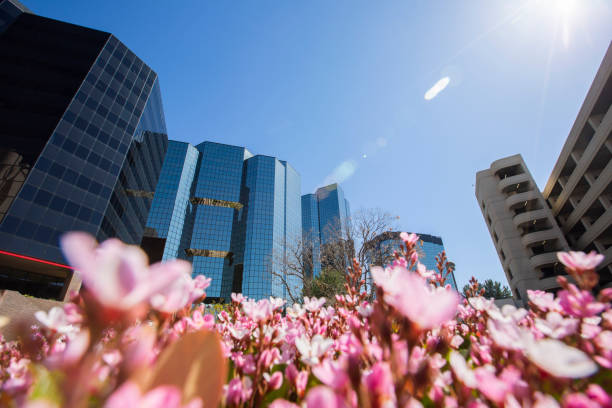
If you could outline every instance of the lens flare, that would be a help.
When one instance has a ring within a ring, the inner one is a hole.
[[[450,82],[450,78],[448,77],[443,77],[438,81],[425,93],[424,98],[426,100],[430,100],[434,98],[443,90],[447,87]]]

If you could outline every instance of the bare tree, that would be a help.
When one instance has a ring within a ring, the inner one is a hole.
[[[393,257],[393,247],[379,244],[386,234],[393,230],[396,217],[380,209],[360,209],[353,216],[343,222],[337,220],[326,226],[321,233],[320,249],[317,250],[315,242],[319,237],[305,237],[286,243],[284,252],[273,254],[270,270],[273,277],[279,280],[285,289],[288,297],[293,302],[299,302],[304,294],[310,293],[309,289],[312,282],[315,265],[320,261],[321,269],[338,271],[344,273],[351,267],[353,259],[357,259],[363,270],[363,279],[366,283],[366,287],[372,294],[374,290],[370,270],[370,265],[383,265],[391,261]]]
[[[314,267],[313,248],[309,241],[299,237],[294,240],[285,244],[283,250],[272,252],[271,260],[269,263],[269,269],[272,277],[278,280],[284,288],[292,303],[301,302],[303,288],[307,286],[312,278],[312,272]]]

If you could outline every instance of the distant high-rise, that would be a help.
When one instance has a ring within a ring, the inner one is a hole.
[[[319,218],[319,228],[322,245],[336,238],[344,227],[350,215],[348,201],[345,199],[343,190],[337,183],[318,188],[315,194],[318,202]]]
[[[73,273],[66,265],[57,242],[64,231],[77,230],[89,232],[101,240],[113,236],[132,244],[140,243],[154,190],[167,147],[167,135],[157,74],[111,34],[26,13],[17,13],[14,0],[0,2],[0,224],[0,284],[2,288],[18,290],[34,296],[61,299],[65,296]]]
[[[273,157],[251,154],[246,148],[205,141],[195,147],[187,143],[170,141],[167,155],[156,191],[143,244],[153,259],[183,258],[192,261],[195,274],[203,274],[213,279],[211,285],[207,290],[210,300],[228,299],[233,291],[257,299],[273,296],[287,298],[286,288],[278,275],[283,273],[282,263],[290,256],[286,248],[302,235],[301,221],[300,176],[289,163]],[[293,288],[300,289],[301,282],[288,277],[287,282]]]
[[[334,240],[346,238],[346,229],[348,225],[350,214],[349,202],[345,199],[343,190],[337,183],[318,188],[314,194],[307,194],[302,196],[302,239],[304,246],[304,255],[310,259],[304,263],[313,269],[305,272],[312,276],[318,276],[322,269],[321,260],[321,247],[327,244],[332,244]]]
[[[321,244],[319,224],[319,208],[318,201],[315,194],[306,194],[301,197],[302,211],[302,248],[304,259],[304,265],[307,270],[305,271],[307,275],[316,277],[320,274],[321,270],[320,254],[321,248]]]
[[[599,266],[600,287],[612,286],[612,44],[606,53],[543,192],[539,190],[520,154],[500,159],[492,163],[489,169],[478,172],[476,176],[476,196],[490,232],[499,257],[515,297],[524,304],[527,300],[526,293],[527,289],[539,289],[554,292],[560,288],[555,277],[566,273],[557,258],[557,251],[576,250],[589,252],[594,250],[606,256]]]
[[[389,231],[381,234],[374,240],[373,248],[368,253],[367,257],[369,265],[385,265],[392,261],[394,252],[399,250],[403,243],[400,237],[400,232]],[[416,246],[420,256],[419,261],[429,270],[438,271],[437,266],[436,257],[445,250],[441,237],[431,235],[417,233],[419,240]],[[458,290],[454,274],[451,272],[447,278],[447,282],[453,289]],[[373,282],[366,282],[366,287],[370,288]]]

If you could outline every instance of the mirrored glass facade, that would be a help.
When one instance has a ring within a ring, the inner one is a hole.
[[[163,259],[182,258],[192,261],[194,275],[202,274],[213,279],[207,291],[210,300],[229,299],[231,292],[239,292],[256,299],[272,296],[286,297],[285,288],[280,279],[273,277],[272,268],[281,268],[277,261],[285,256],[287,240],[301,236],[300,175],[287,163],[270,156],[252,155],[246,148],[205,141],[195,147],[185,143],[171,141],[147,224],[146,236],[164,239]],[[298,282],[289,282],[297,287]]]
[[[419,261],[429,270],[437,271],[436,262],[436,258],[441,252],[445,250],[441,237],[425,234],[415,233],[419,236],[419,240],[417,246],[420,257]],[[393,251],[397,251],[403,244],[398,232],[389,232],[380,236],[380,238],[377,244],[377,252],[384,254],[392,254]],[[453,289],[458,290],[455,278],[452,272],[447,279],[447,283],[450,284]]]
[[[327,186],[317,189],[316,194],[319,210],[319,226],[321,237],[321,243],[325,244],[331,240],[336,238],[338,229],[345,225],[350,215],[347,211],[349,207],[348,203],[345,199],[343,189],[337,184],[332,184]]]
[[[0,0],[0,34],[5,31],[8,27],[21,13],[26,12],[31,12],[24,5],[17,0]]]
[[[348,201],[345,197],[342,188],[337,184],[333,184],[316,189],[315,194],[307,194],[302,196],[302,226],[303,234],[302,239],[306,248],[303,254],[313,260],[304,261],[306,265],[312,264],[312,271],[306,271],[314,276],[319,276],[322,268],[321,261],[321,246],[331,242],[341,237],[346,238],[345,234],[346,228],[350,223],[350,206]]]
[[[318,202],[315,194],[306,194],[301,197],[302,205],[302,225],[303,235],[302,239],[304,248],[304,255],[307,259],[303,263],[312,270],[307,270],[307,274],[314,277],[319,276],[321,271],[320,248],[321,244],[320,239]]]
[[[0,54],[4,55],[0,69],[0,175],[0,241],[2,250],[55,262],[65,262],[57,243],[61,234],[70,230],[86,231],[100,239],[117,237],[128,243],[139,244],[167,147],[167,135],[157,75],[119,40],[110,34],[30,14],[22,13],[0,36]]]

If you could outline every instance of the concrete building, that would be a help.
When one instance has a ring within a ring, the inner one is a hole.
[[[600,267],[600,284],[605,285],[612,283],[612,121],[612,43],[597,73],[542,194],[550,205],[552,212],[572,249],[588,252],[593,250],[606,255]]]
[[[568,249],[568,245],[547,204],[523,160],[519,154],[493,162],[489,169],[478,172],[476,176],[476,196],[504,271],[513,293],[518,301],[525,301],[527,289],[537,289],[550,290],[558,287],[555,277],[560,271],[556,256],[556,251]]]
[[[520,154],[494,161],[489,169],[478,172],[476,176],[476,196],[509,283],[518,301],[525,304],[527,289],[558,290],[556,276],[565,272],[557,261],[556,252],[563,250],[596,251],[606,256],[599,267],[601,287],[612,284],[612,208],[612,108],[612,44],[610,45],[544,189],[541,193]]]

